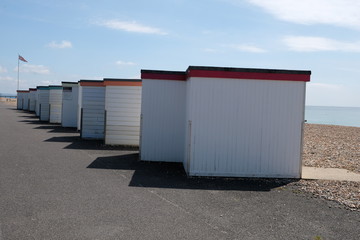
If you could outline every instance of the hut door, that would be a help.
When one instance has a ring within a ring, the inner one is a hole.
[[[187,149],[186,156],[186,170],[188,174],[190,170],[191,154],[191,143],[192,145],[191,140],[192,139],[191,136],[192,134],[191,129],[192,121],[190,120],[188,121],[187,130],[187,142],[186,151]]]

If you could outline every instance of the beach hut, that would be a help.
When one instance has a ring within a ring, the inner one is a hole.
[[[56,85],[50,85],[49,88],[49,114],[50,112],[49,121],[51,123],[61,123],[62,113],[62,86]]]
[[[105,94],[105,144],[114,145],[124,145],[139,146],[140,126],[141,88],[141,79],[116,79],[104,78]]]
[[[183,163],[186,173],[190,176],[257,177],[296,178],[301,177],[301,159],[305,101],[305,94],[306,82],[310,81],[310,71],[238,68],[204,67],[190,66],[186,72],[185,80],[186,88],[184,122],[183,141]],[[146,93],[146,82],[145,78],[153,81],[161,78],[161,73],[142,70],[143,93]],[[146,110],[142,108],[142,129],[141,138],[144,138],[145,129]],[[143,160],[143,149],[141,145],[141,159]],[[143,103],[147,100],[143,94]],[[162,73],[165,77],[167,72]],[[146,143],[142,141],[142,145]]]
[[[81,126],[80,132],[81,138],[86,139],[104,139],[104,132],[105,124],[104,126],[105,118],[105,89],[103,81],[80,80],[81,92]]]
[[[78,82],[62,82],[62,114],[61,123],[63,127],[72,127],[76,128],[77,126],[78,114],[78,101],[79,91]]]
[[[22,110],[24,109],[25,103],[25,94],[29,93],[28,92],[27,90],[17,90],[17,109]]]
[[[23,110],[29,110],[29,96],[30,92],[31,91],[27,90],[23,92],[23,97],[22,95],[23,99]]]
[[[80,84],[80,81],[78,81],[78,105],[77,112],[78,110],[77,119],[77,130],[80,131],[81,129],[81,119],[82,103],[82,88]]]
[[[29,111],[33,112],[35,111],[36,101],[36,95],[37,89],[35,88],[30,88],[29,91]]]
[[[151,161],[174,162],[183,162],[184,156],[185,118],[186,76],[185,72],[144,70],[142,73],[142,87],[141,116],[141,143],[140,148],[141,156],[141,160]]]
[[[40,88],[45,88],[48,86],[37,86],[36,88],[37,90],[35,94],[35,115],[39,117],[40,115],[40,90],[41,92]]]
[[[37,91],[39,91],[39,97],[38,95],[39,103],[39,117],[40,121],[49,121],[50,112],[49,111],[49,87],[47,86],[39,86],[38,88],[37,86]]]

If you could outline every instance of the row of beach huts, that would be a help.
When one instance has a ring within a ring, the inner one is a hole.
[[[78,129],[82,139],[103,139],[105,144],[139,146],[141,161],[181,162],[188,176],[260,177],[293,178],[301,178],[302,151],[306,82],[310,81],[311,71],[190,66],[184,71],[141,70],[141,79],[125,79],[81,80],[77,82],[64,82],[60,85],[40,86],[26,90],[17,90],[17,108],[35,112],[41,121],[47,121]]]

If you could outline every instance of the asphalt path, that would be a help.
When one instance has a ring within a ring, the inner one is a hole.
[[[139,162],[137,150],[118,147],[104,146],[100,141],[85,141],[80,139],[78,133],[72,129],[62,128],[58,125],[39,122],[33,113],[17,110],[12,106],[0,102],[0,240],[22,239],[360,239],[360,212],[346,210],[331,202],[301,194],[294,187],[286,186],[291,180],[275,180],[208,178],[187,178],[180,164],[174,164]]]

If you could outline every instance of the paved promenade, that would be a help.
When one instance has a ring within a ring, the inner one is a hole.
[[[0,101],[0,240],[57,239],[207,239],[360,239],[360,213],[339,208],[336,204],[297,193],[295,188],[286,186],[286,181],[264,180],[186,178],[180,164],[146,163],[137,161],[137,151],[106,146],[96,141],[84,141],[79,139],[79,134],[71,129],[65,129],[55,125],[39,122],[34,114],[16,110],[15,107]]]

